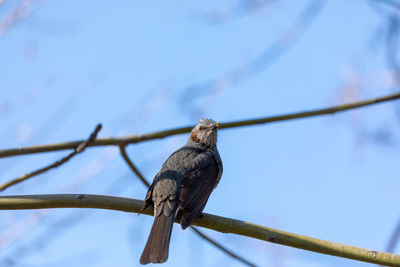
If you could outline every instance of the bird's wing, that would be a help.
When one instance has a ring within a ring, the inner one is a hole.
[[[202,160],[198,160],[198,166],[188,173],[182,185],[179,201],[181,207],[183,208],[181,220],[181,225],[183,229],[189,226],[202,212],[207,201],[217,182],[219,170],[215,156],[208,154]],[[202,155],[199,155],[200,158]]]
[[[148,207],[153,204],[152,198],[152,194],[154,186],[154,182],[149,188],[146,194],[146,195],[143,205],[140,210],[139,213],[140,214]]]

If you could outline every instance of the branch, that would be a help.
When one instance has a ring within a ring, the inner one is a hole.
[[[18,4],[19,5],[14,8],[6,15],[5,19],[0,22],[0,38],[3,37],[4,33],[18,21],[26,18],[32,13],[33,9],[33,1],[31,0],[25,0]],[[2,1],[0,1],[0,4],[2,4]]]
[[[388,244],[386,250],[388,252],[393,253],[395,249],[397,243],[400,239],[400,220],[399,220],[391,236]]]
[[[202,238],[210,243],[219,249],[233,258],[241,262],[246,265],[250,266],[251,267],[256,267],[256,265],[252,263],[240,256],[234,253],[223,246],[217,242],[206,235],[195,227],[191,226],[190,227],[193,232],[194,232]]]
[[[398,99],[400,98],[400,93],[396,93],[385,96],[336,106],[334,106],[327,108],[301,112],[261,118],[223,123],[222,122],[219,129],[224,129],[262,124],[290,120],[332,114],[371,105]],[[159,139],[171,136],[190,132],[193,126],[188,126],[186,127],[178,128],[151,133],[138,135],[133,135],[117,138],[105,138],[97,139],[88,146],[107,146],[114,145],[118,146],[141,142],[150,140]],[[56,151],[76,148],[83,140],[78,141],[74,141],[62,143],[37,146],[0,150],[0,158],[21,155]]]
[[[189,227],[198,235],[203,239],[207,241],[213,245],[218,248],[223,252],[246,265],[250,266],[251,267],[257,266],[242,257],[229,250],[222,245],[217,242],[203,233],[199,230],[192,226]],[[147,180],[142,174],[136,167],[130,159],[126,151],[126,146],[120,146],[120,151],[123,158],[127,164],[131,169],[144,184],[147,188],[151,185],[150,184]]]
[[[12,180],[3,184],[4,185],[0,185],[0,191],[2,191],[11,186],[24,181],[28,179],[43,173],[51,169],[56,168],[70,160],[71,158],[85,150],[87,146],[94,142],[96,138],[98,133],[101,129],[102,128],[101,124],[98,124],[95,129],[91,134],[88,139],[80,143],[75,150],[66,156],[50,165],[47,166],[26,174]]]
[[[313,238],[283,231],[239,220],[204,213],[204,217],[195,220],[193,224],[199,226],[225,233],[231,233],[258,239],[270,242],[325,254],[361,261],[389,266],[400,266],[400,255],[370,250]],[[91,208],[112,210],[138,213],[144,202],[140,200],[118,197],[84,194],[56,194],[52,195],[32,195],[10,196],[0,196],[0,210],[33,209],[66,208]],[[142,214],[153,215],[153,209],[146,209]]]
[[[123,158],[127,164],[130,168],[142,182],[147,188],[150,187],[150,183],[147,180],[136,167],[130,159],[126,152],[125,146],[122,145],[118,148],[120,148],[120,152]]]

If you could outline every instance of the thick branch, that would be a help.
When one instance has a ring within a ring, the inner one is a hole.
[[[400,98],[400,93],[396,93],[387,96],[340,105],[327,108],[301,112],[281,115],[261,118],[248,120],[244,120],[224,123],[221,124],[220,128],[223,129],[261,124],[311,117],[335,113],[380,103],[398,99]],[[149,140],[159,139],[179,134],[188,133],[194,126],[189,126],[185,127],[144,134],[138,135],[133,135],[117,138],[104,138],[95,140],[90,146],[99,146],[118,145],[118,146],[141,142]],[[46,152],[56,151],[70,149],[75,149],[83,140],[69,142],[29,147],[0,150],[0,158],[21,155]]]
[[[226,233],[231,233],[254,238],[266,241],[302,249],[335,256],[388,266],[400,266],[400,255],[397,255],[383,252],[373,251],[365,249],[322,240],[282,231],[258,225],[252,223],[204,213],[204,217],[197,219],[193,224],[195,225]],[[139,212],[143,202],[139,200],[126,198],[96,195],[80,194],[67,194],[63,195],[33,195],[11,196],[0,196],[0,210],[31,209],[64,208],[90,208],[105,209],[129,212]],[[153,209],[146,209],[143,213],[148,215],[152,215]]]

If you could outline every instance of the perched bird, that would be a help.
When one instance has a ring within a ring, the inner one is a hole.
[[[163,165],[161,169],[155,177],[152,184],[149,188],[141,211],[154,204],[154,221],[146,244],[140,259],[140,264],[157,263],[165,262],[168,258],[169,246],[170,238],[174,220],[179,210],[181,215],[180,222],[182,229],[187,228],[195,219],[201,215],[211,193],[219,182],[222,175],[223,169],[222,162],[216,146],[217,138],[217,128],[220,124],[210,119],[202,119],[192,130],[189,138],[186,144],[171,155]]]

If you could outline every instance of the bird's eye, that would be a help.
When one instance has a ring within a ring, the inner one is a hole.
[[[200,126],[199,129],[200,131],[205,129],[205,127],[204,126]]]

